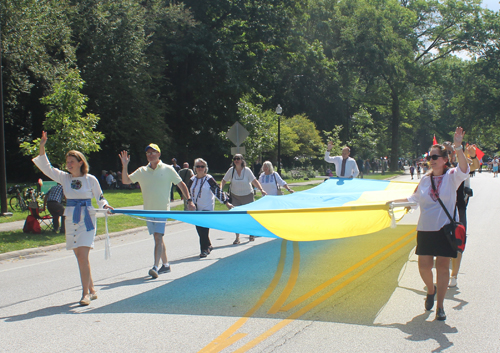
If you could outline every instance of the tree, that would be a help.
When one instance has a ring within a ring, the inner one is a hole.
[[[315,124],[303,114],[300,114],[284,120],[284,125],[289,127],[297,136],[297,142],[296,140],[297,150],[292,154],[288,150],[286,154],[292,157],[304,157],[310,159],[315,159],[323,153],[323,142],[319,132],[316,128]]]
[[[98,164],[104,165],[106,169],[119,167],[117,155],[120,150],[128,149],[132,156],[131,169],[142,162],[138,155],[143,155],[144,146],[151,142],[156,142],[166,151],[172,137],[165,119],[167,105],[160,95],[157,72],[162,66],[156,61],[152,68],[147,53],[152,33],[147,33],[156,22],[156,13],[148,13],[148,9],[140,2],[133,0],[88,0],[86,1],[73,1],[74,13],[72,24],[73,38],[78,45],[76,55],[83,80],[87,83],[82,90],[89,97],[88,106],[89,112],[101,116],[99,130],[106,134],[102,152],[94,156]]]
[[[34,135],[40,135],[46,110],[40,102],[40,98],[50,93],[54,83],[58,77],[67,73],[70,68],[74,68],[74,48],[71,43],[71,29],[69,25],[68,4],[67,0],[2,0],[0,4],[0,9],[3,81],[3,95],[5,126],[5,142],[7,173],[8,179],[19,181],[27,180],[33,165],[30,159],[22,157],[19,147],[19,142],[26,141],[32,141]]]
[[[395,0],[374,1],[370,0],[364,1],[353,0],[342,3],[342,20],[340,25],[345,34],[342,38],[343,55],[352,55],[353,61],[362,71],[361,77],[367,86],[363,101],[373,106],[387,107],[389,120],[391,141],[390,145],[391,161],[391,169],[396,171],[400,144],[400,127],[405,117],[403,107],[413,100],[413,87],[427,84],[426,66],[455,52],[465,49],[478,41],[482,34],[482,29],[480,15],[482,11],[478,4],[467,0],[399,2]]]
[[[50,137],[47,143],[47,153],[52,164],[61,167],[65,162],[65,155],[68,150],[77,150],[85,154],[100,150],[99,143],[104,139],[104,135],[100,132],[96,131],[96,126],[100,118],[93,114],[82,115],[86,108],[85,102],[89,99],[80,92],[84,84],[77,70],[72,70],[54,86],[54,93],[42,98],[42,103],[50,107],[43,125],[45,130],[49,133]],[[32,142],[34,143],[25,142],[21,143],[20,147],[24,155],[34,156],[39,153],[39,147],[40,137]]]

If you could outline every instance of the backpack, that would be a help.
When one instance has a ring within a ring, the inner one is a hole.
[[[38,221],[34,216],[30,215],[28,215],[26,219],[25,223],[23,227],[23,232],[26,233],[31,233],[40,234],[41,232],[41,227]]]

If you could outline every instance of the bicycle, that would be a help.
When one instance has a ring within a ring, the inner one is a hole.
[[[9,204],[12,210],[18,212],[23,212],[29,210],[29,206],[31,202],[35,202],[38,204],[43,204],[44,193],[40,192],[32,186],[28,186],[25,190],[21,190],[28,185],[25,185],[22,187],[19,185],[14,185],[8,189],[8,194],[15,194],[15,196],[11,197],[9,201]]]
[[[23,212],[28,210],[28,205],[25,200],[20,185],[14,185],[7,190],[8,194],[15,194],[15,196],[11,197],[9,201],[10,209],[11,207],[12,211],[19,212]]]

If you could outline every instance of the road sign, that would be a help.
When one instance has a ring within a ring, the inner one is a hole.
[[[238,147],[249,135],[249,133],[239,122],[235,122],[231,127],[226,134],[226,137],[231,141]]]
[[[244,155],[245,153],[245,147],[231,147],[231,155],[240,154]]]

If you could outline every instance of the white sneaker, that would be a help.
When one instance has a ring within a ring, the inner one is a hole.
[[[457,285],[457,278],[456,276],[452,276],[451,278],[450,276],[449,287],[456,287]]]

